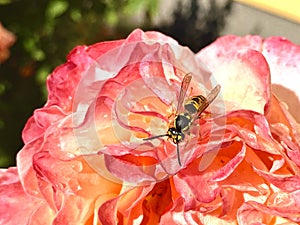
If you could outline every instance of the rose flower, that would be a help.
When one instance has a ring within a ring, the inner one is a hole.
[[[237,37],[233,36],[222,37],[196,54],[181,46],[174,40],[160,33],[135,30],[124,40],[99,43],[91,46],[78,46],[70,53],[66,63],[56,68],[48,78],[48,101],[44,107],[35,111],[23,130],[24,146],[17,156],[17,167],[0,170],[0,224],[104,224],[238,224],[242,225],[259,224],[298,224],[300,220],[300,160],[298,124],[290,112],[299,102],[300,47],[282,38],[272,37],[264,40],[258,36]],[[172,125],[178,114],[186,112],[183,106],[194,96],[202,95],[206,98],[216,85],[221,85],[221,90],[202,113],[191,118],[184,114],[190,126],[181,128],[184,137],[180,143],[173,143],[172,138],[165,137],[169,128],[180,124]],[[288,90],[284,96],[293,96],[294,102],[280,102],[271,90],[271,85],[278,94]],[[191,74],[191,82],[182,82],[186,74]]]
[[[9,49],[14,43],[16,39],[15,35],[3,27],[1,23],[0,24],[0,63],[4,62],[10,55],[10,53]]]

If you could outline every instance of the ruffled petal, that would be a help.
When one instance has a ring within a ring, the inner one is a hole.
[[[33,197],[24,192],[22,185],[19,180],[17,170],[16,168],[8,168],[10,169],[0,171],[0,177],[1,181],[0,190],[0,223],[9,225],[22,224],[36,224],[30,222],[35,215],[39,215],[38,211],[42,206],[49,217],[39,217],[39,224],[52,224],[53,214],[47,205],[46,206],[43,198],[39,198]]]
[[[300,105],[300,92],[299,88],[300,84],[300,46],[293,43],[283,37],[270,37],[265,40],[262,46],[262,53],[266,58],[268,62],[272,76],[272,89],[275,94],[283,101],[287,104],[291,113],[298,122],[300,122],[300,118],[299,114],[297,110]]]
[[[222,88],[222,95],[225,101],[226,111],[242,109],[247,109],[259,112],[260,113],[264,113],[269,102],[270,96],[270,73],[268,64],[263,55],[258,50],[260,49],[258,45],[262,40],[256,36],[252,37],[248,36],[244,38],[229,36],[225,36],[200,51],[196,56],[207,65],[217,83],[221,84]],[[251,49],[252,45],[256,47],[252,48]]]

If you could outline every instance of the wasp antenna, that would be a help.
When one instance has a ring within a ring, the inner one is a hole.
[[[180,158],[179,149],[179,145],[177,142],[177,153],[178,163],[180,166],[181,167],[182,166]]]
[[[168,136],[167,134],[164,134],[160,135],[154,136],[147,138],[142,139],[145,141],[156,139],[161,137]]]

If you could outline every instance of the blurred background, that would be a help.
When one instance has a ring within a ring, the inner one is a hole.
[[[300,27],[297,15],[283,13],[275,10],[270,5],[250,4],[257,1],[209,0],[177,0],[172,1],[154,0],[84,0],[80,1],[62,0],[0,0],[0,152],[0,167],[14,166],[16,153],[22,148],[21,132],[27,120],[32,114],[34,109],[42,107],[47,99],[46,80],[48,74],[56,67],[66,61],[67,54],[77,45],[89,45],[100,41],[124,38],[134,29],[138,27],[144,30],[155,30],[160,31],[176,39],[180,44],[189,46],[192,51],[196,52],[216,39],[219,35],[232,34],[240,35],[253,34],[258,34],[264,37],[271,36],[284,36],[296,43],[300,44]],[[272,0],[264,2],[273,3]]]

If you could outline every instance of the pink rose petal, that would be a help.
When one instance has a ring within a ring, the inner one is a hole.
[[[217,83],[222,84],[222,95],[226,103],[226,110],[247,109],[256,111],[261,113],[265,113],[265,107],[268,105],[270,96],[270,74],[268,65],[263,55],[257,50],[261,49],[257,46],[261,41],[257,36],[251,37],[249,36],[243,39],[238,37],[228,36],[230,37],[225,36],[202,50],[196,56],[207,65]],[[257,47],[255,49],[251,48],[251,44]]]
[[[219,170],[215,172],[215,173],[211,179],[210,181],[214,182],[223,180],[227,178],[239,165],[245,157],[246,153],[246,148],[245,144],[243,144],[239,153],[224,166]]]
[[[258,210],[257,210],[247,203],[244,203],[240,208],[237,215],[238,223],[242,225],[262,225],[264,220],[271,221],[270,216],[264,216],[264,214]],[[265,218],[266,217],[268,218]]]
[[[13,225],[21,223],[20,218],[22,218],[24,224],[27,224],[32,216],[41,206],[45,207],[43,198],[36,198],[29,195],[23,190],[22,185],[19,180],[16,168],[10,168],[6,171],[2,170],[0,172],[1,179],[0,192],[0,216],[1,214],[0,220],[0,224]],[[44,224],[50,224],[51,218],[47,218],[44,220],[42,220],[46,218],[41,218],[40,222]]]
[[[298,176],[282,175],[278,175],[267,172],[254,168],[253,168],[255,172],[277,187],[284,191],[289,192],[295,191],[300,189],[300,177]]]
[[[219,193],[219,191],[220,191],[215,183],[209,181],[209,178],[204,176],[198,172],[191,170],[186,170],[188,171],[183,171],[175,177],[174,178],[174,179],[175,186],[180,195],[184,197],[186,202],[185,205],[185,209],[187,210],[196,206],[197,202],[203,202],[205,203],[213,201]]]
[[[28,120],[23,130],[22,134],[22,138],[24,142],[24,143],[28,143],[30,141],[37,138],[47,130],[47,128],[56,122],[63,119],[63,118],[67,115],[62,112],[60,108],[56,106],[52,106],[44,109],[38,109],[34,111],[34,115]]]
[[[287,207],[268,207],[264,205],[254,202],[247,202],[249,203],[244,203],[242,207],[239,209],[238,214],[238,222],[243,225],[249,225],[254,223],[252,222],[258,222],[258,220],[262,221],[266,220],[267,221],[271,221],[272,217],[277,217],[275,216],[286,218],[288,219],[289,224],[295,224],[291,221],[298,222],[300,222],[299,212],[299,208]]]
[[[169,211],[163,215],[160,222],[162,225],[175,224],[186,224],[186,221],[184,217],[184,198],[180,197],[181,198],[178,198],[174,201],[173,206],[170,211]]]
[[[120,198],[116,198],[111,200],[110,200],[104,203],[99,209],[98,213],[99,217],[99,221],[103,224],[112,225],[117,225],[118,221],[117,216],[117,203],[119,199]]]
[[[283,37],[270,37],[265,40],[262,47],[262,52],[266,58],[270,66],[270,70],[272,75],[272,82],[273,90],[277,96],[289,106],[289,110],[292,114],[297,120],[299,123],[300,119],[299,114],[297,110],[300,105],[300,92],[299,88],[300,84],[300,67],[299,63],[300,59],[300,46],[293,43]]]

